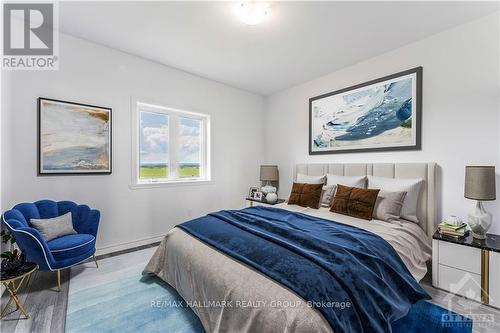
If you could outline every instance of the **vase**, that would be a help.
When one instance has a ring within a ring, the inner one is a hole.
[[[475,207],[474,212],[468,215],[468,224],[471,229],[473,237],[477,239],[486,239],[486,234],[490,227],[492,223],[492,214],[486,211],[483,206],[481,201],[478,200]]]
[[[277,194],[275,192],[271,192],[266,195],[266,200],[267,202],[272,204],[277,202],[278,198]]]

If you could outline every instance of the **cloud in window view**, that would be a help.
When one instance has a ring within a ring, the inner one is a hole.
[[[169,136],[169,120],[168,115],[164,114],[148,112],[140,112],[140,178],[168,178],[169,144],[168,146]]]
[[[179,117],[179,146],[178,150],[179,172],[179,177],[198,177],[200,168],[200,145],[201,147],[200,136],[201,122],[200,120],[183,117]]]
[[[201,139],[201,131],[202,121],[186,117],[182,117],[174,118],[174,123],[170,123],[172,121],[167,114],[142,111],[140,114],[140,172],[139,177],[143,179],[164,178],[169,177],[169,135],[170,127],[177,121],[176,141],[176,158],[179,177],[199,177],[200,173],[201,153],[200,155]]]

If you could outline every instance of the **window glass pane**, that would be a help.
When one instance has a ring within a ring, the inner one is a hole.
[[[179,177],[200,177],[201,149],[201,128],[202,122],[201,120],[185,117],[179,117],[179,124],[178,153]]]
[[[169,120],[168,115],[159,113],[140,111],[140,150],[139,163],[140,167],[139,178],[141,179],[168,178],[168,148],[169,138],[168,134]]]

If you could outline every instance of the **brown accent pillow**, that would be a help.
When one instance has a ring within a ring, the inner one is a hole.
[[[288,200],[288,204],[295,204],[304,207],[309,207],[317,209],[319,208],[323,184],[312,184],[298,183],[294,183]]]
[[[344,186],[339,184],[337,186],[337,190],[330,211],[363,219],[371,220],[373,216],[373,212],[377,197],[380,190],[376,189],[364,189],[353,187]]]

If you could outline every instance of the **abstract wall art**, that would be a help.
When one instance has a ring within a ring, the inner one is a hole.
[[[422,66],[409,70],[315,97],[309,99],[309,155],[357,152],[421,149],[421,122]]]
[[[112,158],[111,121],[111,108],[101,107],[38,97],[38,174],[43,175],[101,174],[110,174]]]

